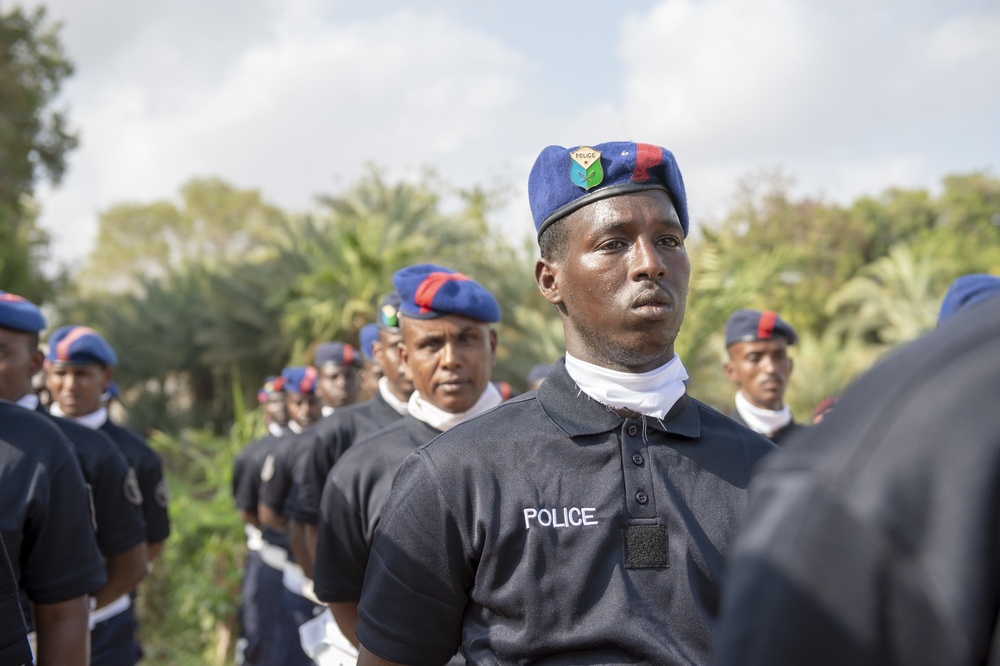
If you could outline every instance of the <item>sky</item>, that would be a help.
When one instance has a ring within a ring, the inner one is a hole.
[[[573,146],[620,139],[659,144],[674,152],[685,177],[693,226],[720,219],[731,203],[742,178],[777,170],[795,180],[794,194],[843,203],[893,187],[937,189],[944,175],[982,170],[998,175],[1000,142],[1000,4],[992,0],[842,0],[623,0],[619,2],[540,0],[493,3],[446,0],[351,2],[334,0],[176,0],[154,4],[129,0],[47,0],[50,18],[63,21],[62,42],[76,69],[58,100],[82,138],[59,188],[40,188],[41,224],[52,233],[55,260],[79,264],[93,245],[99,213],[117,203],[175,199],[183,182],[198,176],[218,176],[239,187],[260,189],[265,198],[292,212],[308,212],[316,195],[343,192],[372,166],[391,178],[417,179],[428,168],[456,187],[507,188],[510,200],[492,222],[514,238],[532,232],[525,181],[535,156],[547,145]]]

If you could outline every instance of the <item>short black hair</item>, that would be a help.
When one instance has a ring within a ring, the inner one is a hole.
[[[563,218],[545,228],[538,240],[541,257],[547,261],[560,261],[566,257],[566,246],[568,238],[567,229]]]

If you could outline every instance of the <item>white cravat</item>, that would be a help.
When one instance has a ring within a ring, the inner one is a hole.
[[[684,394],[686,389],[683,382],[689,377],[676,353],[669,362],[651,371],[643,373],[625,373],[598,366],[578,359],[567,353],[565,359],[566,371],[581,390],[592,398],[605,405],[614,408],[625,408],[637,413],[663,419],[674,405]]]
[[[275,437],[281,437],[287,433],[288,429],[283,427],[278,424],[274,422],[267,423],[268,430],[271,435]]]
[[[334,407],[324,405],[321,408],[321,413],[324,418],[332,415],[335,411]]]
[[[489,410],[503,402],[503,398],[492,382],[488,382],[485,389],[476,402],[469,410],[459,413],[452,413],[441,409],[422,397],[418,391],[414,391],[411,395],[408,402],[408,414],[440,431],[446,431],[463,422]]]
[[[108,412],[106,408],[102,406],[95,411],[85,415],[77,417],[72,417],[65,414],[61,409],[59,404],[54,402],[50,407],[50,412],[53,416],[68,418],[93,430],[99,429],[108,419]]]
[[[378,380],[378,388],[381,396],[390,407],[403,416],[408,415],[408,402],[401,400],[392,392],[387,378],[383,377]]]
[[[789,424],[792,420],[790,409],[786,404],[781,410],[769,410],[755,406],[743,395],[742,391],[737,391],[735,400],[737,412],[749,428],[768,437]]]

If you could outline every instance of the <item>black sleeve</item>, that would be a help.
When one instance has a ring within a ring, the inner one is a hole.
[[[235,458],[233,472],[233,493],[236,506],[241,510],[256,513],[259,499],[259,494],[261,467],[266,455],[266,450],[257,450],[248,447]]]
[[[27,639],[27,630],[24,616],[19,601],[15,576],[6,549],[0,536],[0,666],[17,666],[31,662],[31,654]]]
[[[290,467],[291,449],[291,440],[284,440],[281,446],[268,454],[262,465],[260,478],[261,482],[259,489],[259,503],[264,505],[279,513],[283,513],[285,501],[292,483],[292,471]]]
[[[337,479],[338,471],[335,467],[329,475],[323,491],[318,528],[318,542],[314,574],[315,592],[319,599],[326,602],[358,601],[360,597],[371,546],[365,527],[365,510],[360,504],[356,483],[351,483],[351,478]],[[348,490],[341,489],[341,481]]]
[[[296,514],[295,518],[300,522],[314,525],[318,524],[321,499],[327,475],[335,462],[331,459],[329,442],[316,436],[308,445],[292,474],[297,487]],[[336,433],[332,433],[331,437],[336,437]]]
[[[140,487],[143,497],[143,513],[147,528],[146,541],[152,543],[164,541],[170,534],[170,524],[168,511],[169,501],[169,491],[159,456],[150,449],[152,455],[145,458],[136,470]]]
[[[143,499],[135,470],[129,466],[126,459],[109,440],[91,482],[98,544],[102,553],[106,556],[117,554],[144,542],[146,531],[142,510]]]

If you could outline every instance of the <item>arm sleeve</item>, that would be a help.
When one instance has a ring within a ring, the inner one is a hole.
[[[371,652],[389,660],[417,665],[445,663],[455,654],[461,641],[462,621],[474,578],[473,557],[465,550],[461,519],[451,511],[423,449],[407,458],[395,479],[391,493],[375,535],[359,609],[358,638]]]
[[[261,472],[261,483],[259,489],[259,503],[263,504],[275,511],[284,514],[285,502],[292,483],[292,471],[290,467],[291,457],[291,446],[285,445],[269,454],[270,463],[265,459]]]
[[[348,484],[348,492],[354,497],[351,501],[337,482],[336,469],[331,471],[323,491],[318,528],[318,542],[314,573],[315,593],[324,602],[359,601],[371,546],[365,532],[363,507],[359,506],[357,494],[352,492]]]
[[[293,477],[298,490],[297,495],[297,514],[295,518],[300,522],[314,525],[318,524],[321,500],[327,475],[333,466],[334,461],[330,459],[328,443],[317,437],[311,442],[299,461],[293,473]]]
[[[165,540],[170,535],[170,524],[168,511],[169,499],[169,491],[159,456],[150,449],[150,455],[143,459],[142,464],[136,468],[139,483],[143,497],[142,509],[147,529],[146,538],[147,542],[153,543]]]
[[[147,530],[141,508],[143,500],[135,472],[109,440],[105,455],[102,456],[92,488],[98,545],[102,553],[106,556],[122,552],[144,541]]]

